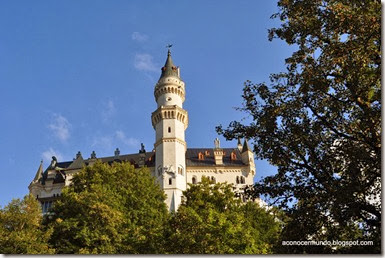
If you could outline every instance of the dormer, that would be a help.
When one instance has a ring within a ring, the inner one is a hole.
[[[236,151],[232,151],[230,155],[230,156],[231,161],[233,161],[237,160],[237,156],[235,152]]]

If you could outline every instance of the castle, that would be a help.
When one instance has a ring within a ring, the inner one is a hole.
[[[161,69],[161,75],[154,89],[154,93],[157,109],[151,114],[151,119],[155,132],[155,140],[153,152],[146,152],[143,143],[138,153],[121,155],[119,149],[115,150],[114,156],[106,157],[97,157],[95,152],[91,153],[90,157],[85,159],[79,151],[73,161],[58,162],[54,156],[50,164],[44,171],[42,162],[29,186],[29,190],[42,204],[43,214],[47,211],[55,200],[60,196],[62,188],[70,184],[72,177],[85,166],[91,166],[97,159],[107,163],[127,161],[137,168],[147,166],[167,196],[166,203],[170,211],[176,211],[181,203],[184,190],[188,187],[188,183],[195,184],[199,182],[203,176],[210,178],[211,182],[223,182],[232,183],[234,192],[241,195],[244,188],[248,185],[252,185],[255,173],[254,155],[245,139],[242,145],[240,138],[235,148],[221,148],[219,140],[215,138],[213,147],[201,148],[188,148],[185,139],[185,131],[188,126],[188,112],[182,107],[186,96],[185,84],[180,75],[180,69],[174,64],[169,49],[165,64]]]

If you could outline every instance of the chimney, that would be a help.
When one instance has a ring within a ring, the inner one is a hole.
[[[223,165],[223,158],[224,152],[223,154],[223,149],[220,148],[220,142],[218,138],[217,137],[214,141],[215,147],[213,151],[214,155],[215,163],[217,165]]]
[[[115,153],[114,151],[115,158],[118,158],[120,156],[120,152],[119,148],[116,148]]]
[[[76,155],[76,159],[80,158],[82,156],[80,151],[78,151],[78,153]]]
[[[140,155],[139,163],[139,167],[144,167],[145,163],[146,151],[143,143],[141,143],[141,149],[139,151],[139,157]]]

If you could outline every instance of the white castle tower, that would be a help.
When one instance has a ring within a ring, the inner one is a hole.
[[[73,176],[85,166],[91,166],[98,160],[109,165],[115,162],[128,162],[138,169],[142,167],[148,167],[155,177],[167,196],[166,203],[170,212],[176,212],[181,203],[183,194],[188,184],[198,184],[204,177],[209,178],[212,183],[216,182],[233,184],[233,192],[245,201],[244,189],[253,184],[256,169],[254,161],[254,154],[248,144],[247,140],[242,144],[240,138],[235,148],[221,148],[219,138],[215,139],[213,147],[187,148],[185,138],[185,131],[188,125],[188,114],[183,108],[185,97],[185,85],[180,76],[179,68],[174,65],[169,50],[166,62],[162,69],[161,75],[155,86],[154,92],[157,108],[152,114],[152,124],[156,132],[154,147],[155,151],[146,152],[142,143],[139,153],[121,154],[118,147],[113,156],[97,157],[95,152],[91,153],[90,158],[83,158],[80,152],[76,153],[76,158],[71,161],[60,162],[53,156],[51,163],[44,171],[42,162],[35,176],[29,187],[30,192],[41,202],[43,213],[49,212],[50,207],[61,195],[62,189],[70,184]]]
[[[155,87],[154,92],[155,99],[157,103],[157,110],[152,113],[152,124],[156,132],[155,142],[154,146],[155,150],[155,176],[167,195],[166,203],[170,211],[176,211],[181,203],[183,192],[186,188],[187,183],[186,178],[186,154],[187,146],[185,140],[185,131],[188,125],[188,115],[186,110],[184,110],[182,105],[185,99],[185,85],[180,76],[180,69],[173,64],[170,50],[168,50],[168,56],[165,64],[162,68],[162,73]]]

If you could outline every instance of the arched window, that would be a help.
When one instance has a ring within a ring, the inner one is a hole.
[[[172,178],[169,178],[169,185],[172,185]]]
[[[213,175],[211,178],[211,183],[215,184],[216,183],[216,179]]]
[[[245,178],[246,177],[242,176],[240,178],[241,183],[240,181],[241,184],[245,184]]]
[[[198,158],[199,160],[203,160],[204,158],[204,156],[202,152],[199,152],[198,154]]]
[[[231,155],[231,160],[236,160],[237,158],[235,152],[232,152]]]
[[[168,127],[168,133],[171,133],[171,127]]]
[[[197,183],[197,179],[196,176],[193,176],[192,179],[192,184],[196,184]]]
[[[239,176],[237,176],[236,179],[236,184],[239,184],[240,183]]]
[[[178,174],[183,175],[183,167],[178,167]]]

